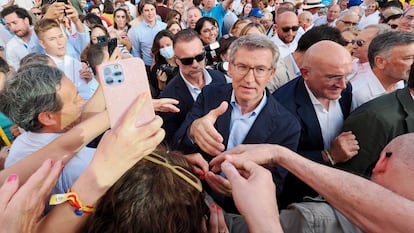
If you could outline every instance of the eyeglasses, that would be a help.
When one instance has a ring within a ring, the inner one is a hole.
[[[358,25],[359,24],[351,21],[339,20],[342,22],[347,25],[354,26]]]
[[[41,16],[43,14],[40,12],[38,13],[31,13],[36,16]]]
[[[404,15],[403,18],[404,19],[408,21],[410,21],[414,20],[414,16],[412,15]]]
[[[253,70],[253,73],[256,78],[261,78],[265,77],[272,68],[262,67],[264,66],[250,67],[249,66],[242,64],[233,64],[235,72],[239,75],[241,76],[245,76],[251,71],[249,70]]]
[[[187,170],[182,167],[169,164],[167,160],[162,156],[154,152],[152,152],[152,153],[144,157],[144,159],[154,163],[165,167],[169,169],[175,174],[177,175],[200,192],[202,192],[202,184],[200,180],[193,174]]]
[[[397,24],[387,24],[393,29],[395,29],[399,26]]]
[[[183,65],[189,65],[193,64],[193,61],[196,60],[198,62],[200,62],[204,60],[206,55],[204,50],[203,52],[198,55],[194,56],[196,57],[183,58],[179,58],[177,57]]]
[[[353,44],[353,41],[348,41],[344,40],[344,46],[346,46],[350,44]]]
[[[298,31],[299,27],[300,26],[293,26],[291,27],[283,27],[281,28],[283,32],[287,33],[288,32],[291,30],[294,32]]]
[[[202,30],[202,33],[211,33],[213,31],[217,31],[217,27],[213,26],[212,27],[208,29],[209,28]]]
[[[352,40],[352,44],[356,44],[358,47],[362,47],[364,45],[365,41],[361,40]]]

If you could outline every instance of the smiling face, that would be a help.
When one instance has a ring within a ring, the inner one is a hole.
[[[210,44],[216,41],[218,36],[218,28],[210,22],[209,21],[205,21],[202,28],[201,29],[200,34],[200,38],[203,42],[205,44]]]
[[[156,17],[156,10],[154,6],[155,5],[149,4],[145,4],[142,9],[142,15],[145,22],[149,24],[155,23]]]
[[[232,80],[232,84],[237,103],[242,106],[257,106],[260,102],[263,96],[266,85],[273,76],[276,70],[272,66],[271,61],[273,61],[272,53],[270,49],[252,49],[241,47],[235,52],[233,61],[230,61],[228,73]],[[257,68],[262,68],[266,70],[264,77],[257,77],[251,68],[245,76],[240,74],[236,66],[245,66],[250,68],[254,67]]]
[[[55,113],[58,117],[57,126],[58,124],[62,132],[70,128],[78,122],[80,118],[81,112],[82,107],[85,103],[81,96],[79,95],[77,90],[72,81],[65,77],[61,81],[60,86],[57,90],[57,94],[62,104],[60,111]]]
[[[343,47],[331,41],[321,41],[312,46],[306,51],[301,71],[304,79],[309,88],[318,100],[322,102],[324,101],[335,100],[339,98],[342,91],[346,86],[346,76],[352,72],[352,59],[348,51]],[[331,59],[330,54],[334,54],[338,59]]]
[[[194,29],[197,22],[202,16],[200,10],[194,8],[194,9],[189,10],[187,13],[187,25],[189,28]]]
[[[363,42],[362,46],[359,46],[357,43],[353,44],[353,56],[359,58],[360,63],[363,63],[368,62],[368,49],[369,45],[378,32],[378,28],[367,28],[358,33],[358,34],[355,39]]]

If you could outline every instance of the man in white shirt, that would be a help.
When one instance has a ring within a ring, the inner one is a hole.
[[[20,60],[29,53],[28,48],[28,44],[30,41],[32,34],[32,19],[28,11],[15,5],[3,9],[1,13],[2,19],[3,17],[10,31],[16,35],[6,44],[6,56],[8,63],[18,70]]]
[[[396,90],[404,87],[404,80],[408,80],[411,66],[414,61],[414,34],[405,32],[398,32],[394,31],[382,34],[374,38],[371,42],[368,52],[368,58],[371,68],[372,73],[364,77],[357,80],[358,82],[353,90],[353,108],[355,108],[366,102],[385,94],[390,93]]]
[[[353,47],[352,54],[357,58],[353,60],[353,74],[348,77],[348,80],[352,83],[354,90],[358,85],[358,79],[362,79],[369,73],[371,73],[371,69],[370,65],[368,61],[368,49],[371,42],[375,37],[386,32],[392,31],[388,25],[382,24],[375,25],[371,25],[360,31],[353,42]]]
[[[291,11],[287,11],[280,14],[276,17],[276,22],[275,26],[277,34],[270,39],[278,46],[280,54],[280,60],[296,50],[298,38],[296,37],[299,27],[299,23],[297,15]]]
[[[39,38],[39,43],[45,50],[47,55],[49,55],[54,61],[59,69],[63,71],[69,79],[73,82],[79,93],[85,100],[89,100],[96,90],[98,86],[98,82],[93,78],[81,77],[80,72],[82,70],[82,66],[81,62],[77,59],[66,55],[66,38],[63,33],[58,23],[54,20],[46,19],[42,19],[36,24],[35,29],[36,33]]]

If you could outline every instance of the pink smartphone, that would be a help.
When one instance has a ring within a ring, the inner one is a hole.
[[[130,58],[121,60],[102,63],[98,68],[98,75],[100,79],[110,120],[111,128],[116,127],[127,110],[138,96],[144,93],[148,93],[147,96],[148,100],[145,103],[141,111],[140,117],[136,122],[136,127],[144,125],[148,123],[154,119],[155,114],[152,102],[148,80],[144,63],[140,58]]]

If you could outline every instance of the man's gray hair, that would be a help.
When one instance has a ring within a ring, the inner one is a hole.
[[[379,55],[381,55],[385,57],[388,57],[387,53],[391,51],[390,50],[396,46],[400,46],[407,45],[414,43],[414,34],[410,32],[404,32],[393,31],[382,34],[381,34],[374,38],[370,44],[369,48],[368,49],[368,58],[371,68],[375,67],[375,57]]]
[[[350,15],[356,16],[358,17],[360,16],[356,13],[350,10],[345,10],[341,12],[338,18],[338,20],[342,20],[345,16]]]
[[[251,34],[249,35],[243,36],[239,38],[232,43],[229,48],[229,62],[234,62],[236,52],[241,48],[246,48],[250,50],[261,49],[267,49],[271,51],[272,55],[272,68],[276,68],[276,65],[279,58],[279,50],[275,43],[269,39],[269,38],[264,35],[260,34]]]
[[[45,65],[41,65],[29,65],[20,70],[6,81],[4,89],[0,93],[0,111],[10,118],[15,123],[27,131],[36,132],[40,130],[43,126],[38,119],[38,115],[43,112],[56,112],[61,110],[62,104],[57,94],[57,91],[60,87],[61,80],[64,76],[63,72],[56,68]]]
[[[377,29],[377,32],[375,36],[377,36],[381,34],[385,34],[384,33],[393,31],[391,27],[387,24],[382,23],[380,24],[372,24],[365,27],[364,26],[364,30],[366,29],[373,28]]]

